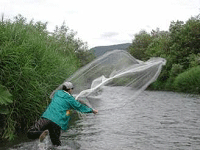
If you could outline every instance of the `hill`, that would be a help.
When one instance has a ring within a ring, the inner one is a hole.
[[[115,50],[119,49],[117,50],[127,50],[127,48],[132,44],[130,43],[125,43],[123,44],[112,45],[106,46],[98,46],[90,49],[94,54],[97,58],[98,57],[104,54],[109,51]]]

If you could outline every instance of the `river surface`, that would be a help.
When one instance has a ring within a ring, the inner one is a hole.
[[[193,96],[185,94],[181,94],[172,92],[145,91],[131,101],[130,97],[135,93],[129,89],[124,87],[112,88],[105,87],[101,95],[90,97],[89,100],[94,107],[100,111],[97,115],[87,114],[84,118],[72,120],[68,131],[62,133],[61,138],[62,146],[57,148],[53,148],[50,141],[47,136],[46,143],[47,149],[56,149],[79,150],[200,150],[200,100],[199,96]],[[33,141],[28,141],[22,142],[9,148],[11,150],[31,150],[36,149],[40,146],[38,140]]]

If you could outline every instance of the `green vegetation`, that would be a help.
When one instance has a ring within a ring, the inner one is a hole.
[[[80,40],[75,38],[76,34],[63,24],[61,27],[57,27],[53,33],[49,34],[46,29],[47,23],[38,22],[34,23],[33,21],[27,22],[20,14],[14,18],[14,21],[1,19],[0,24],[0,96],[0,137],[3,139],[13,140],[18,130],[26,130],[39,117],[46,107],[50,100],[49,96],[54,89],[79,68],[95,58],[87,49],[87,45]]]
[[[200,15],[192,17],[185,22],[181,21],[171,22],[169,29],[169,31],[161,31],[158,29],[154,30],[150,33],[145,32],[147,31],[142,31],[136,34],[131,45],[128,50],[135,58],[140,59],[145,61],[151,57],[160,57],[165,58],[167,61],[166,67],[165,65],[157,81],[153,83],[150,87],[151,89],[162,90],[166,90],[183,92],[194,93],[200,93],[200,86],[199,82],[200,78],[199,74],[200,58]]]
[[[185,92],[196,93],[200,93],[200,66],[196,66],[198,67],[194,67],[180,74],[176,77],[174,82],[174,86],[177,91]]]

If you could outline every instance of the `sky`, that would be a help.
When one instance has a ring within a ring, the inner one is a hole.
[[[28,19],[26,21],[34,20],[34,22],[39,21],[43,22],[43,23],[47,22],[47,28],[50,32],[54,31],[55,27],[60,26],[65,22],[66,26],[70,29],[77,33],[76,37],[87,43],[89,49],[96,46],[104,46],[125,43],[131,43],[134,38],[134,35],[138,33],[142,30],[144,30],[150,33],[154,29],[158,28],[161,30],[168,31],[170,23],[178,20],[186,22],[190,17],[194,17],[200,14],[200,0],[130,0],[0,0],[0,13],[4,15],[4,19],[12,19],[19,14]]]

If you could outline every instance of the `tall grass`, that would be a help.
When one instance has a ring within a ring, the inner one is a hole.
[[[196,66],[198,67],[194,67],[190,69],[189,70],[182,73],[175,78],[174,85],[175,90],[181,92],[191,93],[200,94],[200,66]]]
[[[8,20],[2,20],[0,23],[0,84],[7,88],[10,94],[12,94],[12,104],[8,105],[9,113],[5,114],[0,114],[4,118],[4,131],[1,135],[3,139],[8,139],[10,140],[14,138],[17,129],[26,129],[38,118],[45,109],[50,100],[49,96],[52,91],[53,90],[76,70],[77,70],[80,64],[75,54],[73,44],[70,48],[67,39],[67,34],[74,34],[68,30],[67,30],[51,35],[49,35],[46,29],[46,23],[36,22],[31,21],[27,23],[26,19],[19,15],[20,16],[15,17],[14,21]],[[70,42],[72,43],[76,41],[73,37]]]

